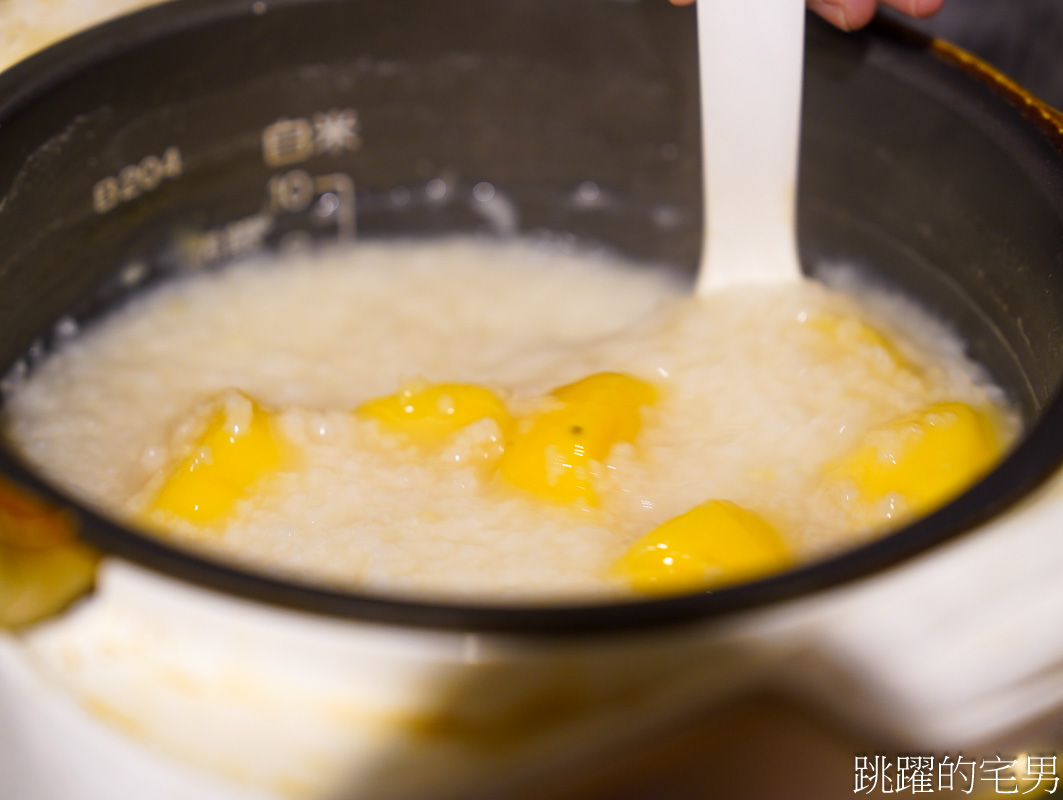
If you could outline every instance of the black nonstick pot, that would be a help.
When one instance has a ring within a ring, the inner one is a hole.
[[[692,272],[700,254],[701,192],[693,12],[658,3],[609,0],[178,0],[65,41],[0,75],[0,370],[11,381],[32,370],[57,342],[146,287],[188,269],[209,269],[257,251],[335,241],[471,232],[562,237],[603,246],[626,257]],[[807,270],[844,261],[881,284],[904,291],[963,333],[972,356],[987,367],[1022,411],[1029,433],[1002,465],[955,502],[876,543],[788,573],[721,591],[653,601],[550,607],[434,604],[299,585],[193,555],[118,524],[51,486],[6,445],[0,450],[3,483],[63,508],[84,542],[106,555],[132,561],[184,581],[266,603],[337,616],[405,625],[529,633],[606,632],[706,618],[801,595],[869,575],[1003,514],[1057,469],[1063,452],[1063,406],[1057,397],[1063,366],[1063,124],[1048,108],[959,52],[885,23],[847,36],[810,17],[799,200],[799,243]],[[504,219],[484,212],[476,190],[486,183],[510,204]]]

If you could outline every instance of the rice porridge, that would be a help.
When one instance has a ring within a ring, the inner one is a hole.
[[[741,288],[698,299],[675,274],[552,247],[457,239],[428,243],[383,243],[250,264],[180,279],[129,304],[60,349],[5,398],[4,430],[31,462],[85,501],[187,546],[265,570],[334,585],[432,597],[549,599],[695,590],[753,577],[861,542],[949,499],[985,471],[1018,433],[1018,418],[953,335],[904,300],[849,285],[834,289],[814,282],[775,288]]]

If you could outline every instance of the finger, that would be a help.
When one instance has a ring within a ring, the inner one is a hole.
[[[863,27],[873,18],[877,4],[875,0],[809,0],[808,5],[811,10],[843,30],[852,30]],[[895,0],[899,2],[910,2],[910,0]]]
[[[910,16],[917,18],[922,18],[930,16],[938,12],[944,4],[944,0],[882,0],[883,4],[889,6]]]

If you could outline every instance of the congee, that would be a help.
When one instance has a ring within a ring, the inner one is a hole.
[[[44,473],[85,501],[172,542],[265,571],[342,587],[427,597],[547,600],[697,591],[761,576],[865,541],[947,501],[987,470],[1018,434],[1018,417],[957,337],[905,299],[867,288],[841,270],[825,283],[731,290],[700,299],[673,273],[556,246],[456,238],[428,243],[390,242],[247,262],[174,280],[130,303],[67,342],[26,377],[9,376],[3,423],[6,436]]]

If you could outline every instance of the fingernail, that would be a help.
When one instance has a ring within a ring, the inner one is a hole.
[[[811,0],[808,4],[813,11],[837,27],[848,32],[851,28],[848,21],[845,7],[826,0]]]

